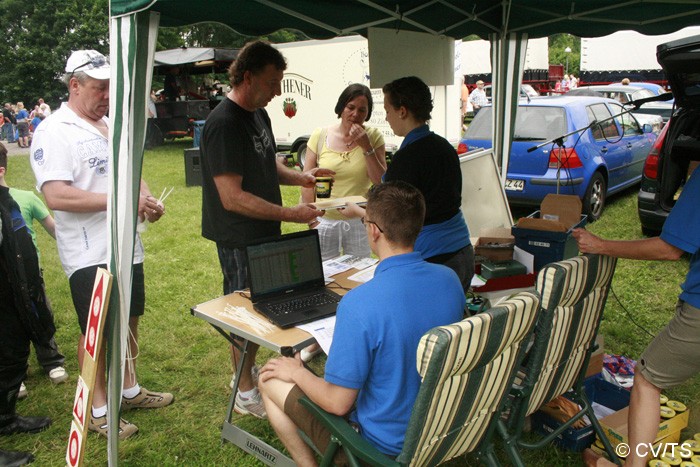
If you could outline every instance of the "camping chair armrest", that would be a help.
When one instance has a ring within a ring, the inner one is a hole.
[[[374,466],[394,466],[398,465],[396,462],[376,449],[373,445],[363,438],[349,425],[345,419],[339,416],[328,413],[306,397],[302,397],[298,401],[318,420],[331,432],[331,436],[336,438],[344,449],[353,455]]]

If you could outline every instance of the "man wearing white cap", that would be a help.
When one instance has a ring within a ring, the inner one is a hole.
[[[484,83],[481,79],[476,82],[476,87],[471,93],[469,97],[469,101],[472,105],[475,117],[481,108],[488,104],[488,100],[486,94],[484,90]]]
[[[47,204],[55,213],[57,246],[64,270],[69,278],[71,293],[81,329],[78,358],[82,367],[84,342],[91,295],[97,268],[106,267],[108,244],[107,198],[109,150],[108,141],[108,119],[110,66],[105,56],[94,50],[80,50],[72,53],[67,62],[63,79],[69,90],[69,100],[47,118],[34,134],[31,149],[31,164],[37,179],[37,186],[44,194]],[[140,237],[136,234],[135,244],[129,342],[129,349],[134,356],[138,353],[136,340],[139,315],[143,315],[145,299],[143,267],[144,252]],[[164,407],[173,401],[173,394],[151,392],[137,385],[134,364],[130,360],[125,375],[122,409]],[[105,376],[104,352],[99,362],[89,429],[102,435],[107,436]],[[141,193],[138,206],[139,217],[155,222],[164,214],[164,206],[152,196],[145,182],[141,181]],[[121,419],[119,437],[124,439],[139,431],[135,425]]]

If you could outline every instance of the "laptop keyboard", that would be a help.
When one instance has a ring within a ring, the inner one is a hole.
[[[318,293],[279,303],[269,303],[267,306],[269,311],[278,316],[286,315],[300,310],[309,309],[319,306],[336,303],[339,301],[338,296],[323,292]]]

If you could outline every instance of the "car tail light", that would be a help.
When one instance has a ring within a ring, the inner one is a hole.
[[[549,157],[549,168],[555,168],[559,167],[559,161],[561,161],[561,167],[570,169],[583,167],[583,165],[574,148],[558,148],[551,151]]]
[[[659,156],[668,128],[668,122],[662,130],[653,145],[646,159],[643,171],[644,176],[648,179],[656,180],[658,175],[658,168]]]
[[[463,154],[467,152],[468,152],[468,147],[465,143],[461,142],[458,145],[457,149],[457,153],[459,154]]]

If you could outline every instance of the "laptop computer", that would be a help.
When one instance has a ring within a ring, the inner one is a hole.
[[[318,233],[315,229],[288,234],[270,239],[266,239],[246,245],[246,249],[251,300],[255,309],[281,328],[285,328],[315,320],[334,314],[341,296],[327,289],[325,283]]]

